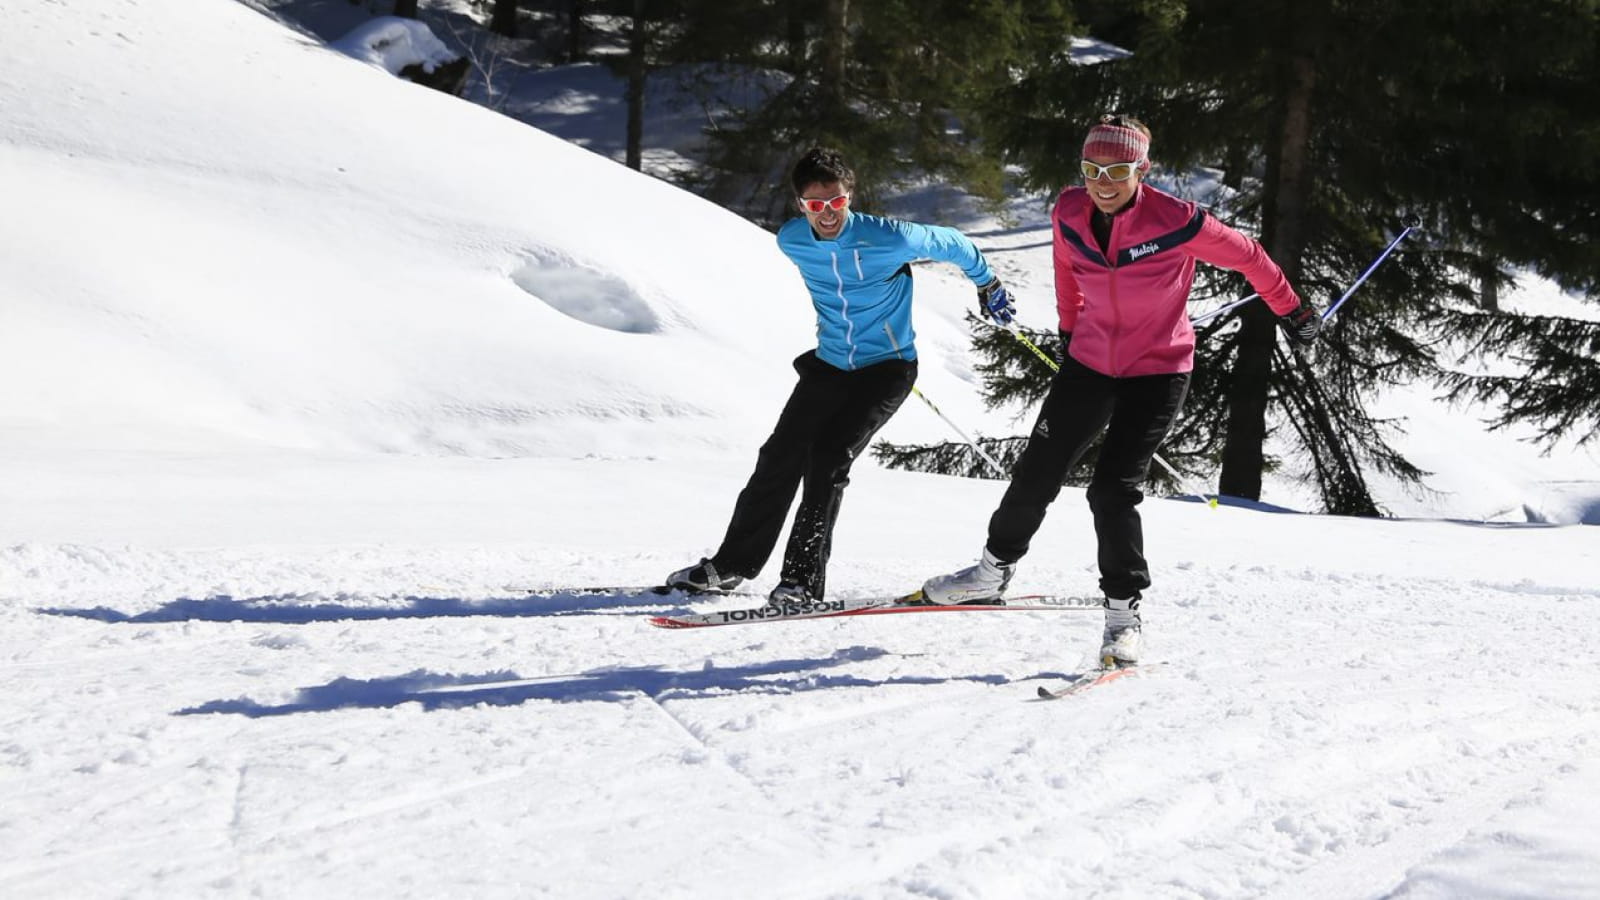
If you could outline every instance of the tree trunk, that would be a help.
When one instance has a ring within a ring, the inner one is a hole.
[[[493,7],[489,29],[492,33],[513,38],[517,37],[517,28],[520,0],[495,0]]]
[[[1242,189],[1247,172],[1248,162],[1248,148],[1245,142],[1240,140],[1234,140],[1228,144],[1223,162],[1224,172],[1222,182],[1225,186],[1237,191]]]
[[[1304,239],[1305,212],[1309,189],[1310,118],[1317,71],[1311,55],[1303,49],[1290,58],[1277,135],[1267,150],[1262,242],[1271,257],[1281,266],[1291,284],[1298,282]],[[1263,303],[1243,307],[1243,324],[1229,392],[1229,414],[1219,482],[1219,493],[1259,501],[1265,460],[1263,451],[1272,356],[1277,337],[1274,314]]]
[[[786,44],[789,70],[790,74],[798,74],[804,70],[807,58],[807,36],[811,5],[810,0],[788,0],[786,20]]]
[[[1481,308],[1488,312],[1500,312],[1499,293],[1500,273],[1497,260],[1492,256],[1485,254],[1479,258],[1478,267],[1480,286],[1479,296]]]
[[[586,58],[586,37],[584,17],[585,0],[568,0],[565,7],[566,21],[566,63],[576,63]]]
[[[419,0],[395,0],[393,11],[394,16],[414,19],[418,19],[418,6]]]
[[[642,146],[643,112],[647,71],[646,56],[648,45],[645,17],[647,0],[634,0],[629,44],[628,77],[626,94],[627,109],[626,162],[628,167],[638,171],[642,171]]]
[[[821,111],[825,121],[833,121],[844,108],[846,63],[848,59],[848,0],[824,0],[822,43],[820,54],[819,88]]]
[[[1276,326],[1270,310],[1260,303],[1246,305],[1240,309],[1241,331],[1237,341],[1238,354],[1232,367],[1228,399],[1228,412],[1218,490],[1224,495],[1254,500],[1260,499],[1264,458],[1262,447],[1266,435],[1265,422],[1272,346],[1276,339]]]

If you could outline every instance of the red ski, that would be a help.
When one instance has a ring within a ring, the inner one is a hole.
[[[919,591],[912,594],[889,598],[870,598],[775,605],[709,612],[654,616],[648,620],[653,626],[672,629],[695,628],[794,620],[894,614],[943,612],[948,613],[974,612],[1100,610],[1101,597],[1077,597],[1046,594],[1020,595],[1006,598],[1002,603],[988,604],[936,605],[923,600]]]
[[[1038,698],[1042,700],[1052,700],[1065,698],[1122,679],[1139,675],[1144,669],[1138,663],[1119,667],[1095,669],[1074,676],[1065,687],[1052,689],[1041,686],[1037,689]],[[1158,665],[1160,663],[1149,663],[1143,667]]]

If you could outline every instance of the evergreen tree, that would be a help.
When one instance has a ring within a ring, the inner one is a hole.
[[[1135,49],[1131,59],[1084,69],[1053,60],[998,92],[987,132],[1024,162],[1034,185],[1054,187],[1075,180],[1076,146],[1094,115],[1109,108],[1133,112],[1154,126],[1157,165],[1225,167],[1223,181],[1241,191],[1212,211],[1257,233],[1303,295],[1326,307],[1397,232],[1405,212],[1424,212],[1429,235],[1386,263],[1334,321],[1320,352],[1310,358],[1282,351],[1270,312],[1259,302],[1201,334],[1196,383],[1176,437],[1217,456],[1223,493],[1258,498],[1261,474],[1274,463],[1261,450],[1274,420],[1285,424],[1297,465],[1315,475],[1330,511],[1373,515],[1369,469],[1412,481],[1422,475],[1387,443],[1396,424],[1375,419],[1366,410],[1376,388],[1440,374],[1432,345],[1420,338],[1453,321],[1440,308],[1472,303],[1479,283],[1494,284],[1506,267],[1525,266],[1591,289],[1597,276],[1596,137],[1595,7],[1592,1],[1539,4],[1536,11],[1506,0],[1426,0],[1402,5],[1374,0],[1193,0],[1080,5],[1096,32]],[[1197,296],[1239,296],[1246,287],[1203,266]],[[1506,103],[1522,116],[1484,115]]]
[[[707,192],[715,199],[760,221],[774,223],[787,214],[789,202],[784,181],[791,160],[810,144],[829,144],[844,151],[859,175],[861,203],[871,205],[874,193],[913,173],[926,173],[956,182],[981,195],[998,199],[1002,188],[1000,156],[961,125],[980,120],[989,85],[1010,78],[1012,70],[1037,54],[1039,45],[1062,46],[1072,25],[1063,0],[874,0],[870,2],[839,0],[740,1],[731,4],[740,20],[749,22],[748,11],[766,8],[765,24],[746,33],[748,44],[764,52],[728,53],[723,59],[764,65],[784,73],[783,86],[743,121],[713,134],[712,167],[717,176]]]
[[[1492,424],[1496,429],[1524,423],[1537,428],[1537,440],[1548,448],[1567,438],[1582,446],[1600,437],[1600,322],[1554,317],[1466,312],[1454,314],[1447,331],[1471,351],[1461,360],[1469,365],[1485,357],[1516,362],[1526,371],[1516,375],[1454,370],[1445,376],[1451,400],[1470,399],[1502,405]]]

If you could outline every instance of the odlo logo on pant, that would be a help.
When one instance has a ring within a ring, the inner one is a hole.
[[[1042,418],[1038,423],[1033,433],[1042,438],[1049,438],[1049,430],[1048,421]]]

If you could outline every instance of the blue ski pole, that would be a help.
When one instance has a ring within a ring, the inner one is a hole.
[[[1407,220],[1405,228],[1388,246],[1366,270],[1322,316],[1324,321],[1332,317],[1335,313],[1353,293],[1390,254],[1400,242],[1412,231],[1420,228],[1420,222],[1414,217]],[[1232,311],[1259,297],[1259,294],[1252,294],[1216,309],[1191,318],[1191,326],[1196,326]]]
[[[1390,254],[1401,241],[1412,231],[1420,227],[1420,221],[1414,217],[1408,220],[1404,229],[1388,246],[1383,252],[1366,270],[1322,316],[1323,321],[1330,320],[1352,294]]]

